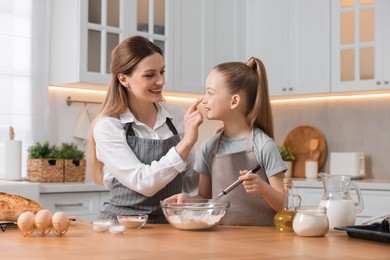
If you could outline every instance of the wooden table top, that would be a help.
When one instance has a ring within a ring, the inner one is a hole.
[[[168,224],[148,224],[142,229],[128,229],[121,235],[113,235],[108,232],[102,233],[94,232],[90,223],[84,222],[73,222],[66,236],[58,237],[51,233],[42,238],[36,232],[28,237],[23,237],[17,228],[7,228],[4,232],[0,232],[0,259],[7,259],[186,259],[321,259],[333,258],[342,259],[390,259],[390,244],[348,237],[344,231],[329,231],[325,237],[299,237],[293,233],[283,234],[275,232],[274,227],[219,226],[213,230],[205,231],[184,231],[175,229]]]

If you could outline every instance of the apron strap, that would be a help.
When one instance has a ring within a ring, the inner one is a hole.
[[[126,139],[129,136],[135,136],[135,133],[131,125],[133,123],[126,123],[123,127],[126,133]],[[171,131],[174,135],[178,134],[178,133],[175,127],[169,118],[166,118],[166,123]]]

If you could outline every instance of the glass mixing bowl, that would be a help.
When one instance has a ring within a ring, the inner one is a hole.
[[[174,227],[178,229],[185,230],[197,230],[210,229],[216,227],[222,220],[229,207],[229,202],[219,202],[209,203],[209,200],[189,200],[185,203],[167,203],[163,201],[160,202],[161,207],[167,221]]]

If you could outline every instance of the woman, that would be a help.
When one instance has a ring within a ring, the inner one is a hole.
[[[163,85],[165,84],[164,65],[161,48],[141,36],[133,36],[120,43],[112,52],[111,70],[112,76],[107,95],[100,112],[92,126],[89,151],[91,159],[93,180],[99,184],[104,184],[110,191],[110,200],[105,203],[100,218],[116,220],[116,215],[145,214],[149,215],[148,223],[166,223],[159,202],[165,198],[183,190],[183,178],[186,172],[190,174],[195,157],[191,150],[198,137],[198,129],[203,120],[201,113],[196,109],[201,100],[197,100],[186,112],[178,106],[161,102]]]

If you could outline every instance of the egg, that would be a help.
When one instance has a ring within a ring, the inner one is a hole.
[[[20,230],[23,236],[27,236],[33,233],[35,229],[35,217],[33,213],[29,211],[27,211],[19,215],[17,222],[18,227]]]
[[[58,236],[61,236],[65,234],[68,230],[70,224],[69,217],[63,212],[57,212],[53,214],[52,219],[52,223],[54,231]]]
[[[35,216],[35,222],[36,228],[39,234],[43,235],[49,233],[51,229],[52,223],[51,225],[52,214],[49,210],[45,209],[41,209],[43,210],[38,211],[36,215]]]

